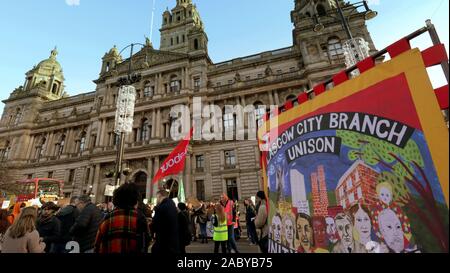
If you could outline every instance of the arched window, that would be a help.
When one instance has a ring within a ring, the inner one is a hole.
[[[44,137],[43,136],[37,147],[36,148],[36,159],[38,159],[38,160],[44,156],[45,152],[44,147],[46,143],[46,138]]]
[[[8,141],[6,141],[5,148],[2,150],[0,150],[0,161],[4,161],[9,159],[9,154],[11,149],[10,144],[10,142]]]
[[[79,147],[79,152],[83,152],[85,148],[86,144],[86,133],[84,130],[81,134],[80,142]]]
[[[148,119],[144,118],[142,121],[141,128],[140,140],[143,141],[147,141],[149,138],[149,123]]]
[[[197,50],[199,49],[199,43],[198,39],[194,39],[194,49]]]
[[[63,134],[60,139],[59,143],[57,144],[56,155],[57,156],[61,156],[64,150],[66,135]]]
[[[318,4],[316,8],[317,12],[319,16],[325,16],[326,14],[326,10],[324,6],[320,4]]]
[[[343,57],[343,50],[342,45],[339,38],[335,37],[333,37],[328,40],[328,52],[331,59],[342,59]]]
[[[52,87],[52,94],[57,94],[58,88],[58,84],[56,83],[54,83]]]

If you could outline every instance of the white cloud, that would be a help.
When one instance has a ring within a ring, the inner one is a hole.
[[[70,6],[79,6],[80,4],[80,0],[65,0],[66,4]]]

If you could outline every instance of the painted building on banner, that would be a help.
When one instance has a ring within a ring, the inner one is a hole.
[[[149,200],[156,190],[149,183],[165,158],[179,142],[171,140],[171,107],[181,104],[192,106],[194,97],[201,97],[204,105],[215,104],[222,108],[226,105],[281,105],[345,68],[342,44],[347,37],[340,22],[331,20],[326,14],[335,8],[334,1],[312,1],[297,0],[290,15],[293,26],[293,43],[289,46],[217,63],[210,59],[208,52],[208,37],[198,9],[192,0],[177,0],[175,7],[163,13],[160,31],[161,45],[157,50],[148,39],[144,47],[133,56],[132,68],[140,80],[134,84],[137,91],[133,130],[125,139],[124,167],[131,168],[131,174],[120,179],[135,182],[141,190],[142,196]],[[25,83],[12,91],[9,97],[2,101],[5,105],[0,122],[0,164],[8,164],[9,172],[14,179],[37,177],[48,177],[65,180],[64,193],[66,197],[86,193],[94,195],[97,202],[103,202],[106,186],[114,182],[104,174],[114,171],[118,138],[114,131],[114,122],[118,86],[127,75],[130,60],[120,55],[117,47],[111,47],[99,61],[99,77],[95,79],[96,89],[76,96],[70,96],[64,83],[63,69],[59,62],[57,49],[53,50],[48,58],[36,65],[26,73]],[[183,179],[187,197],[196,197],[202,200],[210,200],[224,193],[241,200],[246,197],[253,196],[262,186],[262,175],[260,165],[260,154],[256,140],[216,140],[212,141],[192,141],[189,147]],[[369,42],[372,54],[376,50],[366,26],[364,12],[355,12],[345,9],[353,35]],[[223,116],[223,127],[229,132],[236,132],[236,117],[231,113]],[[315,23],[313,18],[317,15],[325,26],[324,31],[314,32]],[[299,190],[298,201],[304,211],[309,210],[308,204],[304,202],[304,190]],[[260,119],[265,111],[256,111],[253,115],[255,119]],[[250,125],[246,122],[244,131],[248,132]],[[343,1],[342,6],[352,6]]]
[[[343,209],[347,209],[356,204],[359,203],[369,206],[375,205],[377,198],[376,187],[379,173],[359,159],[341,176],[335,191],[337,204],[341,205]]]

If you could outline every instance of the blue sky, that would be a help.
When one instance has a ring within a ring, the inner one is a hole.
[[[120,49],[133,42],[144,42],[144,36],[150,36],[152,7],[152,0],[1,0],[0,5],[0,71],[0,100],[6,99],[13,90],[24,82],[24,74],[40,61],[48,57],[52,48],[57,45],[59,53],[58,59],[64,70],[66,90],[70,95],[96,90],[92,80],[96,79],[100,70],[102,57],[114,44]],[[294,6],[294,0],[194,0],[201,14],[209,40],[209,54],[214,63],[292,45],[292,24],[290,20],[290,12]],[[377,48],[381,49],[424,25],[426,19],[431,18],[436,26],[439,34],[448,51],[449,0],[371,0],[371,7],[379,12],[379,16],[368,22],[368,27]],[[159,29],[162,19],[161,13],[168,7],[172,8],[175,4],[176,0],[155,0],[153,43],[155,48],[159,48]],[[431,71],[434,85],[441,86],[445,84],[442,73],[438,68]],[[424,49],[431,45],[427,34],[412,44]],[[4,104],[0,103],[0,113]],[[76,5],[68,5],[69,1]]]

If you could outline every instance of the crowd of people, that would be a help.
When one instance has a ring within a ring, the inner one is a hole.
[[[114,253],[151,253],[184,254],[188,245],[197,240],[202,244],[208,244],[208,239],[212,238],[214,245],[210,250],[218,254],[220,246],[222,253],[239,253],[236,241],[241,238],[240,214],[239,203],[235,200],[231,200],[226,194],[222,194],[219,199],[213,202],[180,203],[176,205],[165,188],[156,193],[157,201],[155,206],[144,204],[140,198],[139,191],[134,183],[125,183],[114,191],[112,202],[95,205],[87,195],[71,197],[69,204],[61,207],[52,202],[44,203],[41,207],[29,206],[22,202],[17,202],[8,210],[0,210],[0,253],[7,253]],[[263,191],[257,193],[255,205],[250,198],[244,200],[247,235],[251,245],[259,245],[262,253],[267,253],[267,213],[266,198]]]

